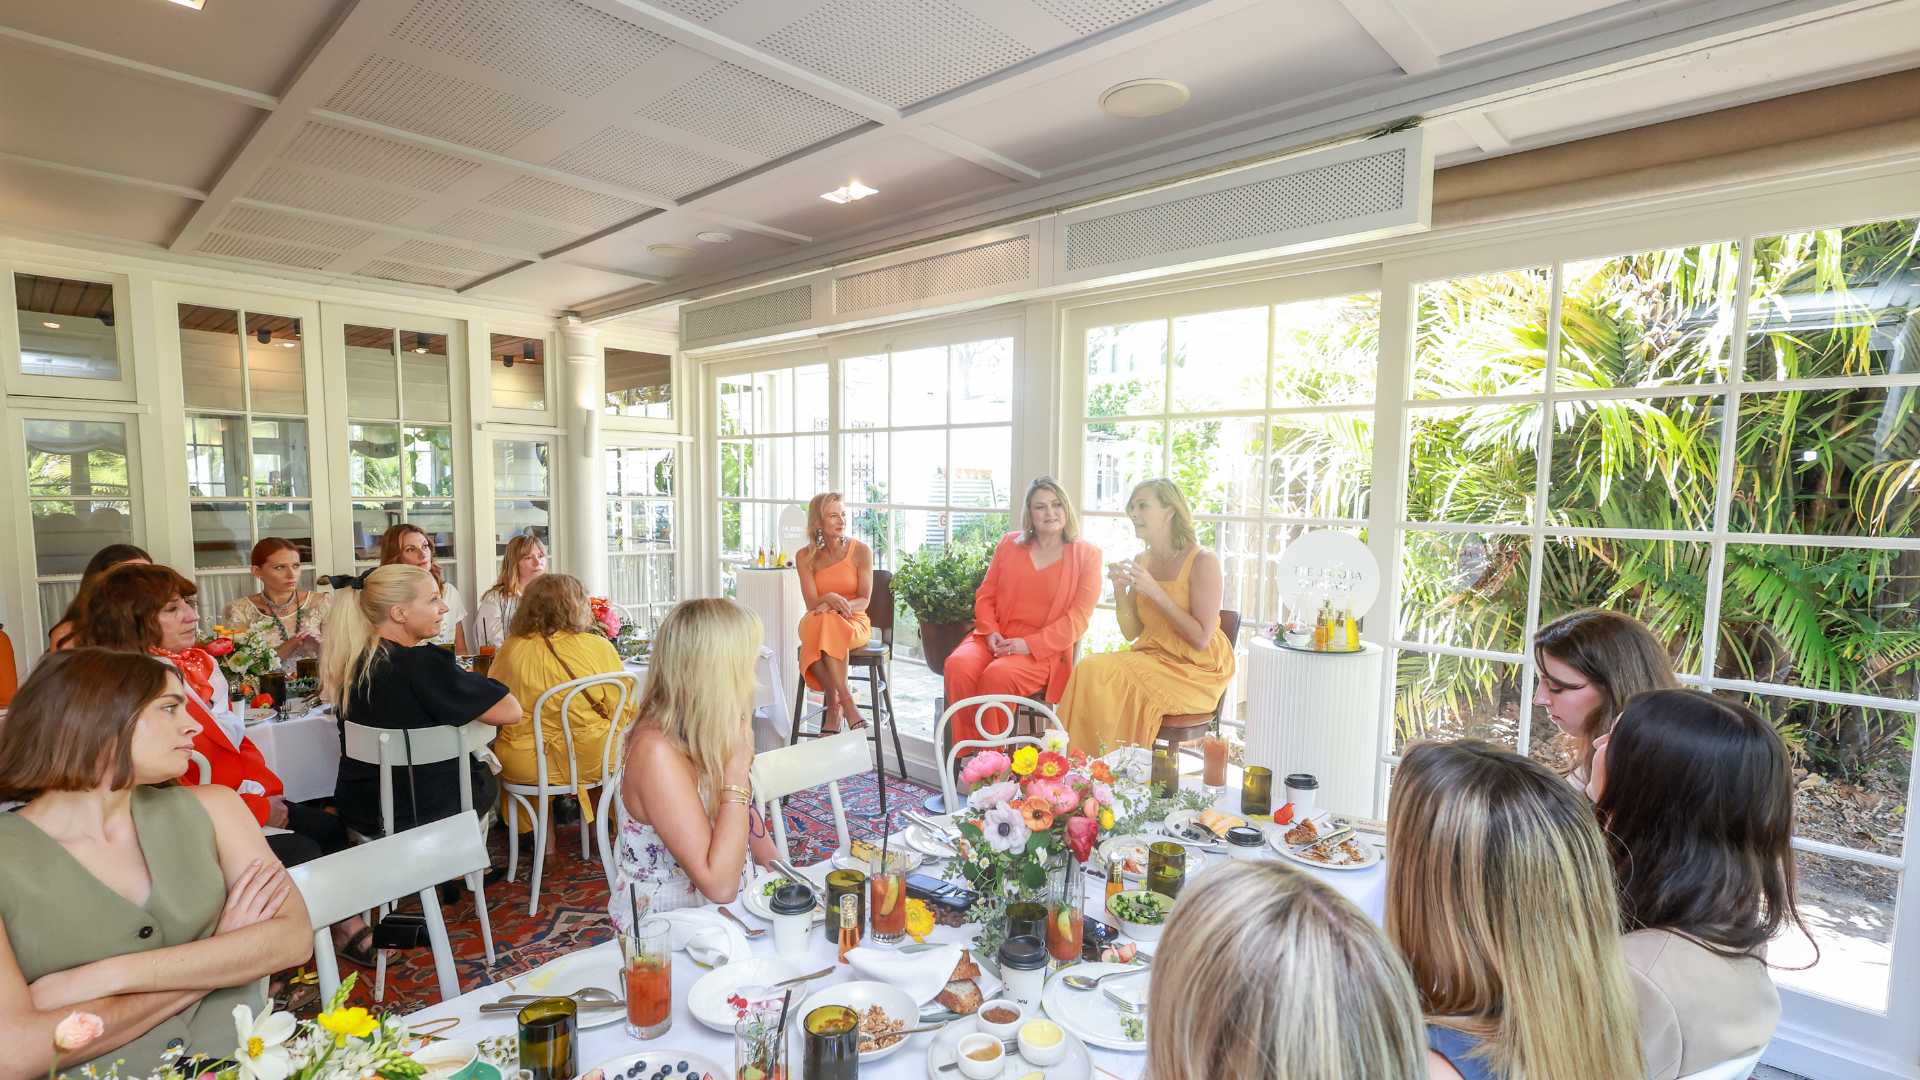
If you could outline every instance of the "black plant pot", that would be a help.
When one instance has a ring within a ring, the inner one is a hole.
[[[923,654],[928,668],[935,674],[942,674],[945,660],[973,630],[974,624],[971,619],[963,622],[947,623],[920,623],[919,628]]]

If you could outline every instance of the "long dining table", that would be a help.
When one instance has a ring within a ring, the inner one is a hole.
[[[673,996],[671,1030],[654,1040],[631,1039],[620,1021],[578,1032],[578,1061],[582,1072],[633,1053],[669,1051],[700,1056],[725,1066],[732,1076],[733,1034],[708,1028],[693,1016],[686,1001],[689,988],[707,972],[683,950],[672,956]],[[511,993],[524,993],[541,983],[541,968],[504,979],[410,1014],[407,1021],[415,1026],[452,1017],[459,1023],[447,1036],[477,1041],[516,1032],[512,1012],[481,1013],[480,1007]],[[1365,869],[1338,870],[1291,864],[1334,887],[1377,923],[1383,921],[1386,890],[1385,859]],[[819,989],[862,978],[848,965],[836,963],[836,951],[817,925],[808,934],[808,951],[804,959],[785,957],[805,972],[833,966],[833,974],[799,987],[793,999],[796,1010],[803,998]],[[935,1033],[910,1035],[908,1043],[882,1060],[862,1064],[860,1076],[873,1078],[933,1077],[927,1058]],[[1137,1078],[1144,1070],[1145,1054],[1087,1046],[1097,1076]],[[606,971],[599,985],[619,989],[621,962],[616,943],[610,941],[554,961],[547,965],[589,963]],[[974,923],[957,926],[937,925],[927,939],[932,942],[971,945],[979,927]],[[1237,814],[1239,806],[1238,767],[1229,770],[1228,784],[1216,794],[1215,808]],[[1104,912],[1104,893],[1098,880],[1088,881],[1086,910],[1098,918],[1112,920]],[[772,933],[748,942],[752,957],[775,957]],[[752,927],[769,926],[737,903],[725,905]],[[931,858],[916,872],[941,878],[945,863]],[[1206,865],[1188,870],[1190,875],[1200,874],[1226,855],[1209,855]],[[1256,858],[1281,859],[1270,846],[1261,849]],[[1182,777],[1185,786],[1197,786],[1198,777],[1190,772]],[[904,829],[894,833],[891,843],[905,844]],[[940,1080],[958,1077],[958,1072],[943,1072]],[[1156,946],[1144,943],[1142,951],[1151,952]]]

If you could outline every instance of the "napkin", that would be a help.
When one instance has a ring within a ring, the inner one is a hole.
[[[931,1001],[942,991],[960,959],[962,946],[957,944],[906,955],[895,949],[861,946],[848,951],[847,958],[852,967],[863,976],[900,987],[921,1006]]]
[[[686,947],[689,956],[698,962],[711,967],[718,967],[732,962],[732,940],[724,930],[719,928],[710,928],[697,931],[689,936]]]
[[[685,951],[698,962],[712,966],[719,966],[745,957],[733,957],[734,940],[717,914],[706,909],[690,908],[660,912],[659,916],[671,924],[671,947],[676,951]]]

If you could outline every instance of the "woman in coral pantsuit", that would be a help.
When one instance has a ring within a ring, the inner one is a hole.
[[[1000,541],[974,602],[974,630],[944,662],[945,698],[950,703],[981,694],[1030,696],[1039,693],[1049,703],[1059,700],[1071,675],[1073,648],[1084,633],[1100,593],[1100,549],[1079,538],[1079,519],[1064,491],[1052,478],[1040,477],[1030,485],[1024,506],[1022,531],[1007,533]],[[954,716],[949,744],[979,737],[977,711]]]
[[[839,492],[817,494],[809,503],[807,520],[808,546],[797,554],[795,562],[806,611],[799,624],[800,651],[799,666],[808,687],[823,693],[822,731],[839,731],[841,721],[854,728],[864,725],[847,678],[849,652],[868,644],[872,628],[866,611],[872,592],[872,556],[867,545],[846,536],[846,516]]]
[[[1114,583],[1117,622],[1131,644],[1127,650],[1088,657],[1076,666],[1057,711],[1075,747],[1097,755],[1122,745],[1151,745],[1164,715],[1210,713],[1235,674],[1235,654],[1220,627],[1220,605],[1225,585],[1219,557],[1199,546],[1187,502],[1171,480],[1153,479],[1138,484],[1128,500],[1127,515],[1148,549],[1131,561],[1112,563],[1108,575]]]

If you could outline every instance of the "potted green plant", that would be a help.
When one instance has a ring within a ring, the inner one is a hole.
[[[904,558],[892,577],[892,592],[912,610],[919,625],[924,658],[929,669],[937,674],[942,673],[945,659],[973,629],[973,598],[985,577],[991,553],[986,546],[975,544],[953,544],[941,549],[922,548]]]

